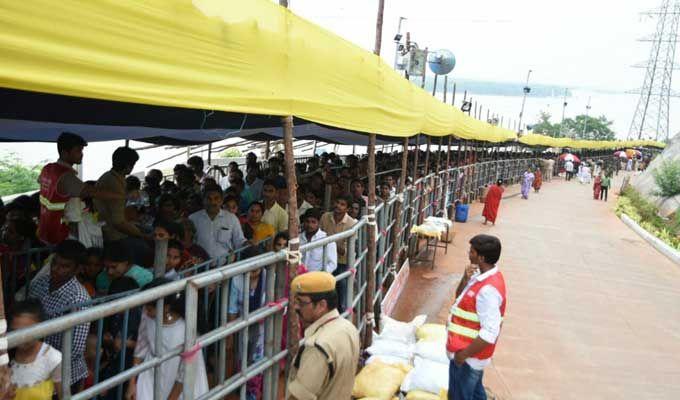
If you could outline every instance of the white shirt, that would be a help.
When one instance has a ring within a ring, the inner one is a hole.
[[[211,220],[205,209],[189,215],[189,219],[195,224],[196,232],[195,243],[204,248],[211,258],[215,258],[222,257],[241,247],[246,240],[243,234],[241,226],[237,217],[233,214],[225,210],[220,210],[219,214]]]
[[[572,162],[571,161],[567,161],[565,164],[565,170],[569,172],[573,172],[574,168],[574,166]]]
[[[503,299],[501,295],[495,287],[491,285],[485,285],[479,291],[476,298],[476,310],[480,323],[479,337],[483,340],[489,343],[495,343],[499,335],[502,319],[500,309]],[[458,306],[463,297],[472,286],[478,282],[484,280],[498,272],[498,267],[495,267],[481,275],[478,271],[472,276],[452,307],[452,309]],[[490,363],[491,358],[482,360],[473,357],[465,359],[470,367],[476,370],[481,370]],[[452,360],[456,353],[449,353],[449,356]]]
[[[322,246],[304,252],[303,259],[303,264],[307,267],[308,271],[325,271],[331,273],[337,268],[337,254],[336,243],[333,242],[325,246],[326,251],[325,264],[324,261],[324,247]],[[302,245],[325,238],[328,235],[323,231],[320,228],[308,242],[306,233],[303,231],[300,236],[300,244]]]

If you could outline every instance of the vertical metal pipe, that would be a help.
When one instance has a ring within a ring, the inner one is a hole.
[[[433,87],[432,96],[436,97],[436,93],[438,80],[438,74],[435,74],[434,77],[434,82]]]
[[[62,380],[61,391],[62,399],[67,399],[71,397],[70,389],[72,377],[72,359],[71,359],[74,328],[69,328],[62,335],[61,351],[63,356],[62,359]]]
[[[425,53],[425,65],[423,71],[422,79],[421,84],[421,88],[424,88],[425,86],[427,71],[427,66],[428,52],[428,48],[426,47],[424,51]]]
[[[348,268],[351,272],[356,269],[356,245],[357,235],[356,233],[350,237],[347,246],[347,262]],[[351,310],[353,306],[354,296],[354,287],[355,275],[351,274],[347,279],[347,297],[345,307],[346,310]],[[350,321],[354,322],[354,313],[350,313],[349,317]]]
[[[448,75],[444,75],[444,85],[443,98],[443,102],[445,103],[447,102],[447,98],[448,80]]]
[[[185,334],[184,351],[188,352],[192,351],[196,343],[197,331],[197,315],[196,311],[198,307],[198,288],[190,281],[186,284],[185,311]],[[184,364],[183,395],[183,400],[193,400],[195,391],[196,362],[186,362],[182,360]]]
[[[452,94],[452,103],[451,101],[452,106],[455,106],[456,89],[456,83],[454,82]]]

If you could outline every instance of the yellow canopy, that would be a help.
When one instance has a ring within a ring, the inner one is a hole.
[[[452,106],[445,104],[406,80],[379,57],[298,16],[268,0],[32,0],[28,1],[3,1],[0,5],[0,87],[27,91],[142,104],[265,115],[292,115],[328,126],[392,136],[408,136],[420,133],[436,136],[454,135],[463,139],[496,142],[516,140],[515,132],[474,119]]]
[[[519,138],[519,142],[531,146],[559,147],[561,148],[566,147],[580,149],[591,149],[598,150],[613,149],[631,147],[650,147],[665,148],[664,143],[649,140],[623,141],[600,141],[578,140],[567,138],[556,138],[539,134],[526,134]]]
[[[269,0],[112,0],[83,1],[69,0],[33,0],[0,2],[0,86],[13,89],[144,104],[267,115],[293,115],[318,123],[346,129],[396,136],[409,136],[420,132],[436,136],[455,134],[461,138],[496,142],[516,139],[515,133],[471,118],[452,106],[444,104],[403,78],[377,56],[297,16]]]

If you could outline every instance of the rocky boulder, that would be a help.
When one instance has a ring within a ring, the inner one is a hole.
[[[654,171],[666,160],[675,160],[680,161],[680,133],[673,138],[665,149],[653,160],[645,171],[632,177],[630,184],[640,193],[659,207],[659,214],[663,217],[668,217],[677,211],[680,207],[680,196],[676,196],[668,199],[661,198],[655,194],[658,190],[654,177]]]

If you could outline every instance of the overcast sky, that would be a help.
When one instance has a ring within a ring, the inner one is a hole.
[[[533,69],[532,82],[623,91],[641,86],[644,70],[629,67],[646,59],[649,52],[649,43],[638,42],[637,38],[651,36],[655,27],[653,20],[638,13],[658,6],[661,0],[521,0],[517,1],[499,0],[386,0],[382,56],[392,64],[394,52],[394,36],[400,15],[407,18],[403,31],[410,31],[413,39],[422,47],[451,49],[459,61],[453,75],[462,78],[507,81],[524,81],[528,69]],[[369,50],[373,49],[377,0],[290,0],[294,12]]]

